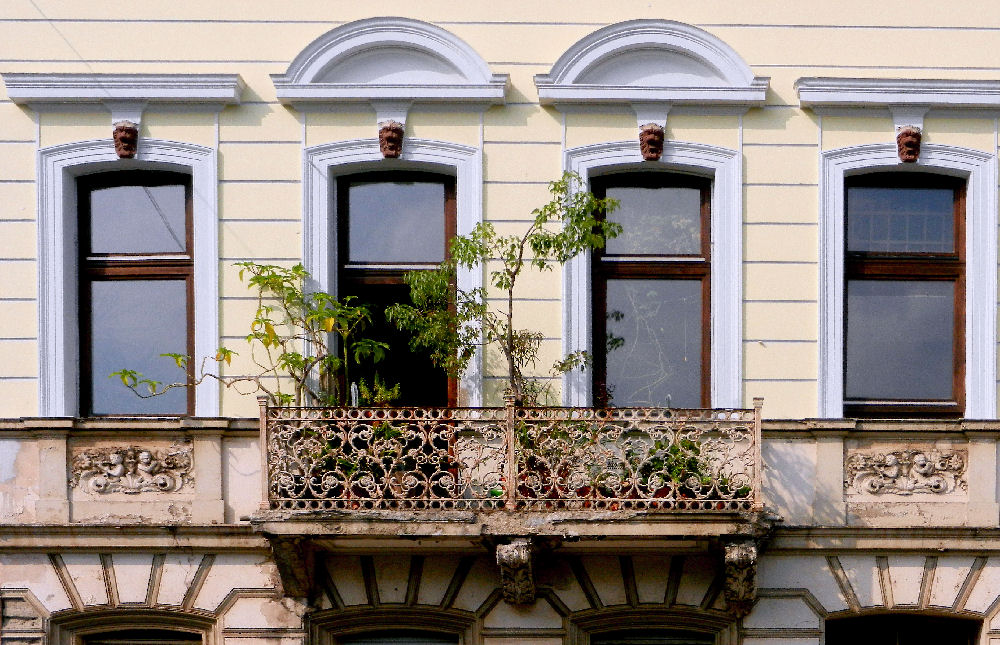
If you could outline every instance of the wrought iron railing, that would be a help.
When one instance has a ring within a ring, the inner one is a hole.
[[[761,508],[761,399],[750,409],[611,408],[607,409],[533,407],[467,408],[274,408],[261,401],[261,442],[269,509],[291,511],[355,510],[556,510],[741,511]]]

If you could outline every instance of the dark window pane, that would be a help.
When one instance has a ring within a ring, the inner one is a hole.
[[[177,388],[161,396],[142,399],[124,387],[118,379],[108,379],[109,374],[125,367],[142,372],[146,377],[166,383],[184,380],[186,376],[170,359],[161,357],[162,352],[187,354],[186,283],[181,280],[110,280],[90,282],[89,290],[91,313],[91,354],[92,414],[185,414],[187,410],[187,388]]]
[[[374,365],[368,364],[360,369],[352,365],[351,380],[357,382],[363,378],[370,386],[377,372],[384,384],[391,386],[400,383],[400,397],[391,404],[401,406],[446,406],[448,402],[448,381],[446,371],[434,366],[426,353],[411,351],[409,344],[410,334],[399,330],[385,319],[384,311],[387,306],[400,302],[411,302],[407,285],[382,285],[347,286],[345,295],[353,295],[358,298],[353,302],[367,304],[372,314],[372,325],[361,332],[359,336],[389,343],[390,350],[384,360]]]
[[[697,407],[701,406],[702,284],[696,280],[635,280],[613,279],[607,281],[607,358],[606,373],[609,404],[617,406],[652,406]]]
[[[606,196],[618,200],[621,205],[608,218],[621,224],[624,229],[622,235],[607,242],[606,254],[614,255],[699,255],[701,251],[701,190],[696,188],[676,187],[646,187],[626,186],[606,188]]]
[[[954,191],[949,188],[919,187],[880,187],[858,186],[847,190],[847,250],[853,252],[886,253],[954,253]]]
[[[610,632],[591,635],[590,641],[591,645],[713,645],[715,639],[713,634],[690,632],[678,630],[659,630],[647,629]]]
[[[186,222],[185,189],[183,185],[138,186],[128,185],[93,190],[89,193],[91,218],[90,235],[90,249],[93,254],[131,253],[184,253],[186,249]]]
[[[978,642],[978,635],[980,628],[980,621],[973,619],[949,617],[929,616],[911,612],[897,615],[875,615],[833,619],[826,621],[826,645],[854,645],[858,644],[901,645],[917,641],[938,643],[944,645],[973,645]]]
[[[405,629],[383,632],[377,632],[368,634],[347,636],[336,639],[339,645],[457,645],[458,637],[453,635],[410,631]]]
[[[433,182],[354,182],[349,185],[349,221],[348,262],[364,263],[421,262],[436,263],[443,261],[445,252],[444,211],[445,189],[443,183]]]
[[[953,395],[953,375],[954,283],[945,281],[849,280],[847,285],[846,398],[918,400],[925,399],[950,399]]]

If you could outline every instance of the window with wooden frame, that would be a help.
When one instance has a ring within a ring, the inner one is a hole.
[[[941,175],[905,173],[875,173],[848,178],[845,182],[846,206],[844,353],[844,416],[868,417],[962,416],[965,408],[964,384],[965,340],[965,180]]]
[[[193,356],[193,254],[191,176],[173,172],[149,171],[123,171],[78,177],[81,380],[81,414],[85,416],[118,415],[193,415],[194,399],[192,388],[177,388],[152,398],[140,398],[108,375],[123,368],[134,369],[155,380],[167,383],[181,380],[174,362],[160,355],[166,353]],[[193,367],[189,362],[187,377],[191,379]]]
[[[710,213],[711,179],[676,173],[651,172],[607,175],[591,181],[595,195],[616,199],[620,205],[611,218],[623,225],[623,233],[594,254],[592,265],[594,392],[595,405],[638,406],[707,407],[710,402],[710,312],[711,240]]]
[[[337,188],[338,232],[338,296],[355,296],[355,303],[368,304],[372,313],[372,326],[362,333],[366,337],[388,342],[390,350],[385,360],[360,373],[352,372],[351,381],[362,378],[371,385],[376,373],[386,385],[400,384],[400,397],[394,405],[444,406],[456,404],[457,382],[432,364],[428,356],[410,349],[409,336],[384,319],[384,309],[391,304],[410,301],[409,288],[402,279],[406,271],[436,268],[447,256],[449,242],[456,233],[455,181],[453,177],[433,173],[400,171],[355,174],[338,177]]]

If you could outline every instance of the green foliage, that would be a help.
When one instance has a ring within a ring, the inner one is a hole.
[[[146,378],[135,370],[123,369],[111,374],[142,397],[156,396],[174,387],[190,387],[210,378],[246,394],[263,392],[273,405],[342,405],[348,403],[344,385],[350,382],[351,367],[365,362],[379,363],[388,351],[388,344],[360,335],[372,323],[369,308],[350,296],[338,300],[326,292],[309,292],[304,287],[309,274],[300,263],[290,268],[248,261],[237,263],[240,278],[256,295],[257,306],[246,339],[250,349],[249,357],[256,370],[254,374],[241,376],[219,376],[204,370],[207,359],[230,365],[237,351],[221,346],[214,356],[203,358],[201,376],[168,385]],[[399,386],[391,387],[376,381],[369,400],[390,400],[399,396]],[[189,356],[171,353],[161,355],[172,359],[178,368],[187,370]]]
[[[397,304],[386,310],[387,317],[401,329],[410,332],[412,349],[428,352],[434,363],[455,376],[465,370],[479,346],[493,346],[500,350],[506,362],[508,382],[517,404],[522,404],[534,390],[523,373],[537,362],[542,333],[516,327],[514,321],[514,288],[526,267],[549,271],[585,251],[603,247],[607,239],[615,237],[622,231],[621,226],[604,218],[618,205],[614,200],[597,198],[591,193],[580,189],[580,177],[567,171],[562,178],[549,184],[550,201],[532,212],[533,220],[522,235],[500,235],[490,223],[478,223],[470,233],[452,238],[449,258],[434,271],[415,271],[408,273],[405,279],[411,290],[412,304]],[[489,262],[500,266],[488,273],[489,285],[505,294],[504,305],[497,307],[488,300],[486,288],[466,290],[456,288],[459,269],[481,270]],[[586,365],[588,357],[578,352],[556,363],[552,368],[559,373]]]

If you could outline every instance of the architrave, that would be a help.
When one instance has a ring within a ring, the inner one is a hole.
[[[838,418],[843,416],[844,215],[844,177],[871,172],[926,172],[965,177],[967,182],[966,209],[966,368],[965,386],[966,406],[964,417],[971,419],[990,419],[996,416],[996,383],[997,219],[998,197],[996,156],[987,152],[951,146],[929,144],[922,146],[918,162],[904,164],[899,161],[895,143],[862,145],[826,151],[821,154],[820,192],[819,413],[821,417]]]
[[[711,407],[732,408],[741,406],[742,388],[742,217],[741,160],[738,152],[710,145],[667,140],[660,161],[643,161],[638,146],[632,140],[583,146],[565,150],[564,167],[587,180],[592,177],[617,172],[643,172],[674,171],[712,177],[711,241],[712,245],[711,288]],[[563,350],[565,354],[583,350],[592,351],[591,256],[585,252],[572,260],[564,267],[563,330]],[[588,406],[592,404],[591,374],[573,370],[564,377],[563,400],[566,406]]]
[[[1000,109],[1000,81],[991,80],[940,79],[813,77],[801,77],[793,84],[798,94],[800,107],[818,110],[834,108],[885,108],[907,106],[920,106],[932,109]]]
[[[105,139],[68,143],[40,149],[38,155],[38,188],[39,316],[38,335],[39,357],[39,415],[47,417],[77,416],[79,409],[79,345],[77,251],[75,246],[77,225],[75,178],[82,175],[123,170],[172,170],[190,174],[192,179],[194,243],[194,332],[195,360],[215,354],[219,342],[218,315],[218,281],[217,154],[215,149],[193,144],[145,138],[135,159],[119,159],[109,136]],[[195,389],[195,411],[197,416],[218,417],[220,393],[217,382],[207,379]],[[206,372],[215,370],[215,363],[209,360],[205,365]]]
[[[337,227],[333,225],[336,181],[338,176],[368,171],[417,170],[442,173],[456,177],[456,196],[457,234],[469,234],[476,224],[482,221],[482,152],[477,148],[449,142],[407,138],[401,156],[397,159],[383,159],[377,139],[362,139],[334,142],[306,148],[304,152],[303,179],[303,264],[312,276],[312,288],[336,295]],[[482,404],[481,355],[477,354],[459,383],[464,405],[475,407]],[[471,290],[483,286],[482,269],[462,270],[458,274],[458,288]]]
[[[182,104],[200,104],[220,109],[226,105],[238,104],[245,85],[239,74],[109,74],[87,73],[3,73],[2,77],[9,97],[15,104],[28,105],[35,109],[68,104],[100,104],[106,102],[128,102]]]

